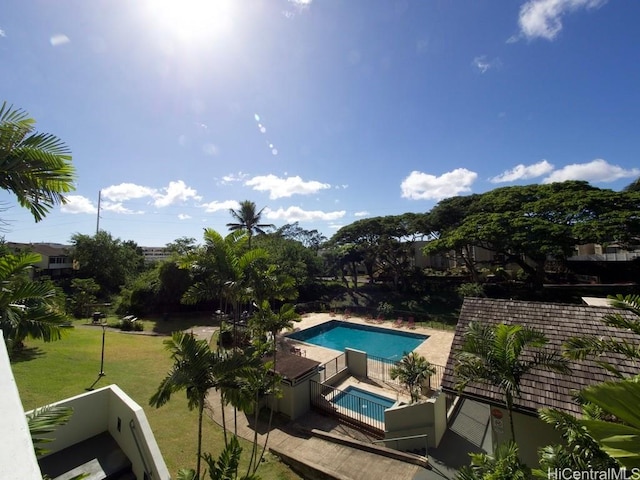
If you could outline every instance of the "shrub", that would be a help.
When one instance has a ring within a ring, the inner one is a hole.
[[[141,322],[127,318],[123,318],[119,323],[118,327],[123,331],[143,331],[144,329],[142,322]]]
[[[394,309],[393,305],[387,302],[379,302],[377,309],[378,314],[386,317],[392,314],[394,310]]]

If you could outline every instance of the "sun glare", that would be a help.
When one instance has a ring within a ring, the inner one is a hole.
[[[184,41],[190,41],[220,37],[230,33],[233,27],[233,12],[235,5],[234,0],[150,0],[148,4],[150,11],[159,24],[167,33]]]

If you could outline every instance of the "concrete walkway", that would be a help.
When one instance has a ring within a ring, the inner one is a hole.
[[[280,416],[274,417],[268,440],[268,449],[280,457],[304,478],[333,478],[343,480],[370,480],[374,471],[376,478],[407,480],[425,480],[438,479],[442,480],[442,476],[432,476],[432,472],[420,466],[378,454],[365,451],[312,435],[311,430],[316,429],[342,436],[342,437],[367,442],[373,439],[365,433],[356,431],[337,423],[336,419],[313,412],[309,412],[295,422],[288,422]],[[237,412],[237,435],[252,442],[255,433],[253,418],[248,418],[243,412]],[[222,426],[222,417],[218,392],[210,391],[207,401],[210,406],[208,413],[215,422]],[[263,446],[266,436],[269,418],[261,418],[258,427],[258,442]],[[225,414],[228,431],[234,432],[234,413],[232,407],[226,406]]]

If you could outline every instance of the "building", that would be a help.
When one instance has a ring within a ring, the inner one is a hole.
[[[33,252],[40,255],[41,259],[38,263],[34,264],[34,277],[47,276],[56,279],[71,276],[74,269],[73,259],[71,253],[72,247],[67,245],[52,243],[23,243],[7,242],[6,245],[12,253],[27,252]]]
[[[166,260],[170,258],[171,252],[164,247],[140,247],[142,251],[144,258],[145,262],[149,263],[154,262]]]
[[[544,333],[548,340],[545,351],[561,353],[563,344],[571,337],[592,336],[604,336],[640,346],[640,337],[631,332],[607,326],[601,321],[606,314],[617,313],[631,319],[638,319],[632,312],[604,306],[561,304],[469,297],[464,300],[451,349],[442,382],[443,391],[490,405],[493,447],[510,439],[510,427],[503,396],[497,388],[482,382],[471,383],[461,392],[457,392],[454,370],[457,353],[461,351],[466,329],[470,322],[478,322],[491,325],[506,324],[510,325],[517,324],[533,328]],[[592,360],[570,361],[571,374],[565,375],[537,369],[523,376],[520,387],[522,395],[514,400],[514,427],[522,461],[533,467],[538,465],[538,449],[547,445],[561,443],[560,434],[536,416],[540,408],[552,408],[577,416],[581,416],[581,408],[574,400],[573,394],[588,386],[612,379],[612,375]],[[613,363],[625,374],[636,374],[640,372],[640,367],[622,355],[611,355],[607,360]]]

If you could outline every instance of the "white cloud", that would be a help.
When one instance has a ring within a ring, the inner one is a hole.
[[[192,218],[190,215],[186,214],[179,214],[178,217],[179,220],[186,220]]]
[[[135,211],[125,207],[121,202],[104,202],[101,206],[101,210],[103,210],[121,214],[142,214],[145,212],[140,210]]]
[[[114,202],[120,202],[132,199],[136,199],[150,196],[154,196],[158,191],[155,189],[130,183],[122,183],[118,185],[113,185],[101,190],[101,197]]]
[[[269,191],[269,199],[275,199],[289,197],[295,194],[307,195],[316,193],[321,190],[331,188],[329,184],[316,181],[304,181],[298,176],[283,178],[278,177],[272,174],[264,176],[256,176],[245,182],[245,186],[249,186],[258,191]]]
[[[439,200],[457,195],[465,192],[469,192],[471,186],[477,177],[477,173],[468,170],[463,168],[459,168],[438,177],[418,171],[413,171],[401,182],[402,197],[417,200]]]
[[[265,217],[271,220],[283,220],[288,223],[292,223],[298,221],[314,221],[323,220],[327,221],[334,220],[344,217],[347,211],[322,212],[324,211],[306,211],[297,206],[293,206],[286,209],[281,208],[276,210],[265,208],[264,213]]]
[[[61,206],[61,211],[64,213],[78,214],[80,213],[93,214],[97,214],[97,207],[87,198],[83,196],[77,195],[66,195],[67,203]]]
[[[472,65],[482,74],[486,73],[489,69],[498,68],[501,66],[501,62],[499,58],[496,58],[492,60],[489,60],[486,55],[481,55],[475,57],[472,62]]]
[[[367,211],[357,211],[359,212],[355,212],[354,215],[356,217],[364,217],[369,215],[371,214]]]
[[[198,195],[196,190],[186,186],[186,184],[181,180],[175,181],[177,182],[171,181],[167,187],[162,189],[165,193],[158,193],[154,195],[154,205],[157,207],[165,207],[179,202],[183,202],[192,199],[200,201],[202,197]]]
[[[69,43],[70,41],[69,37],[68,37],[64,34],[56,34],[50,37],[50,44],[54,47],[55,47]]]
[[[560,182],[568,180],[583,180],[595,183],[611,182],[625,178],[632,178],[640,176],[640,168],[633,168],[628,170],[616,165],[612,165],[602,159],[596,159],[588,163],[568,165],[560,169],[554,171],[542,181],[545,183]]]
[[[205,212],[211,213],[222,210],[237,209],[240,207],[239,203],[234,200],[229,200],[221,202],[215,201],[199,205],[205,209]]]
[[[287,0],[291,7],[291,9],[287,9],[282,11],[282,13],[285,17],[289,19],[294,18],[297,14],[309,9],[311,5],[313,0]]]
[[[0,29],[0,37],[6,37],[6,34],[4,30],[2,29]]]
[[[520,29],[520,36],[528,39],[541,38],[549,40],[553,40],[562,29],[562,16],[580,9],[593,9],[598,8],[605,4],[608,0],[530,0],[521,6],[518,21]],[[512,37],[509,42],[515,41],[516,37]]]
[[[223,185],[242,181],[248,177],[248,174],[246,174],[242,172],[238,172],[237,174],[232,174],[226,175],[222,177],[222,180],[218,181],[218,183]]]
[[[539,177],[548,174],[553,171],[554,166],[546,160],[539,161],[540,162],[527,166],[520,164],[513,168],[504,172],[497,176],[490,178],[490,182],[494,183],[511,182],[523,179],[527,179]]]

